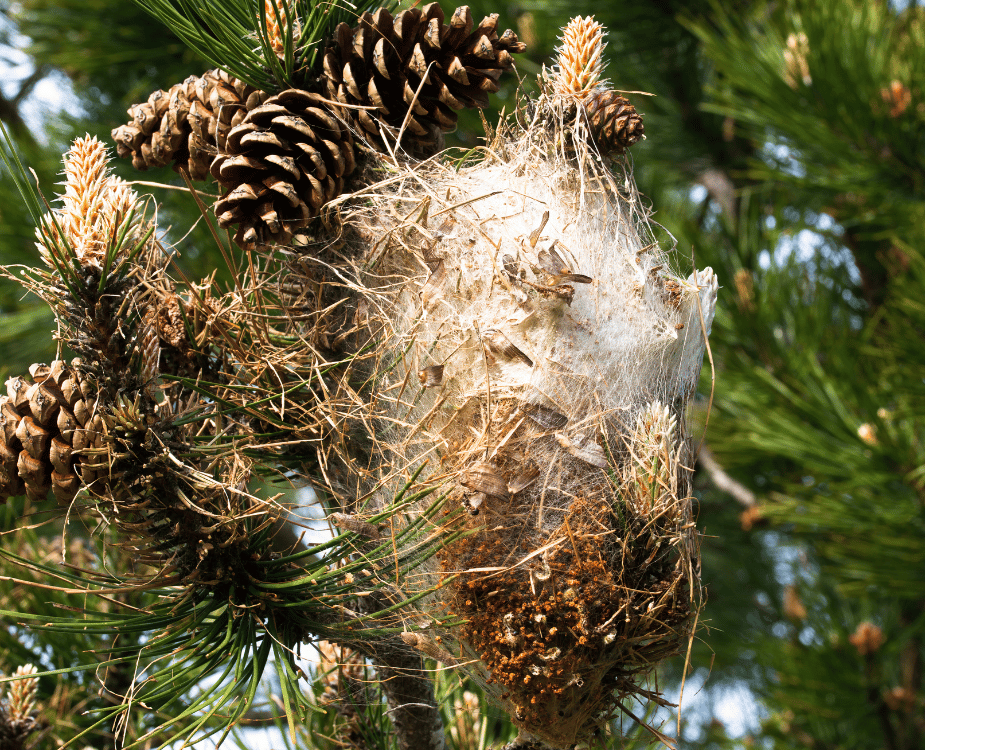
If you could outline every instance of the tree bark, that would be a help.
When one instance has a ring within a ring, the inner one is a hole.
[[[422,657],[396,636],[375,646],[372,661],[389,706],[389,715],[397,736],[400,750],[445,750],[444,727],[435,696],[433,680],[424,668]]]

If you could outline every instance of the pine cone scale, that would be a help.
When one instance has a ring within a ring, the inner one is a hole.
[[[36,420],[44,424],[49,422],[51,418],[59,407],[59,403],[57,398],[54,393],[40,383],[36,383],[29,387],[28,394],[28,398],[32,414]]]
[[[331,162],[337,166],[334,172],[334,176],[339,180],[353,172],[356,166],[354,157],[353,148],[341,146],[329,141],[322,141],[329,154]]]
[[[310,115],[315,125],[317,125],[322,135],[327,138],[334,138],[340,140],[346,136],[345,128],[339,123],[337,119],[318,107],[310,106],[305,109],[305,112]]]
[[[434,17],[428,20],[427,28],[423,35],[423,39],[432,50],[441,50],[441,18]]]
[[[284,127],[304,139],[311,140],[316,140],[316,135],[301,117],[290,115],[282,115],[274,118],[273,123]]]
[[[73,434],[79,426],[72,412],[64,406],[60,406],[60,411],[56,421],[56,427],[61,439],[72,445],[73,438]]]
[[[519,41],[517,35],[511,30],[507,28],[499,38],[500,48],[509,53],[520,53],[526,51],[526,44]]]
[[[49,456],[50,463],[52,464],[54,472],[64,475],[70,474],[73,455],[73,449],[71,444],[66,442],[59,436],[54,436],[51,441]]]
[[[0,420],[2,420],[4,442],[9,443],[15,436],[15,432],[17,424],[20,420],[21,415],[15,407],[9,396],[4,395],[0,395]]]
[[[291,145],[291,141],[286,140],[275,133],[270,131],[260,130],[256,130],[242,134],[235,148],[252,148],[255,146],[272,147],[277,149],[286,150],[290,149]],[[230,137],[227,142],[233,140]]]
[[[91,442],[94,438],[93,432],[83,427],[81,427],[74,431],[72,438],[72,444],[74,451],[81,451],[90,446]]]
[[[219,141],[220,156],[224,156],[226,152],[232,153],[239,148],[240,142],[243,136],[248,133],[254,132],[256,129],[251,123],[241,123],[232,127],[229,131],[224,141]]]
[[[23,448],[33,459],[40,460],[48,454],[50,437],[48,431],[31,416],[26,416],[21,418],[15,433]]]
[[[419,46],[414,48],[413,52],[410,57],[407,65],[408,69],[422,80],[427,71],[427,62],[422,47]]]
[[[258,212],[258,216],[272,234],[277,234],[281,232],[280,222],[280,218],[273,203],[269,202],[263,202]]]
[[[479,59],[487,62],[491,62],[495,61],[497,57],[492,45],[487,37],[483,34],[477,41],[471,51],[472,55]]]
[[[215,208],[217,215],[221,211],[231,211],[239,208],[243,202],[254,201],[262,195],[264,191],[263,185],[246,182],[242,182],[216,203]]]
[[[273,165],[287,175],[287,177],[293,180],[298,180],[302,178],[303,174],[301,170],[296,166],[295,159],[289,156],[274,154],[270,154],[265,157],[265,161]]]
[[[142,103],[133,106],[128,109],[128,113],[132,119],[135,128],[142,134],[148,136],[158,129],[160,118],[155,115],[153,108],[149,103]]]
[[[353,31],[352,42],[352,49],[355,57],[365,60],[369,58],[372,50],[370,44],[366,44],[371,37],[365,32],[373,27],[372,18],[370,13],[365,13],[359,19],[358,27]]]
[[[272,192],[284,197],[293,208],[297,207],[302,203],[302,199],[298,194],[293,185],[276,176],[265,177],[265,185]]]
[[[343,69],[342,77],[343,85],[351,96],[360,101],[365,99],[354,75],[351,63],[347,63]]]
[[[304,143],[297,144],[301,153],[309,162],[317,178],[324,179],[327,175],[327,165],[319,151],[314,146]],[[335,176],[340,177],[343,175],[339,173]]]
[[[20,417],[16,416],[11,420],[6,413],[3,415],[4,421],[4,438],[0,443],[0,464],[10,466],[12,462],[16,463],[17,454],[21,451],[20,441],[16,437],[15,430],[20,421]]]
[[[324,202],[324,192],[323,187],[319,180],[313,176],[307,173],[305,175],[308,192],[305,193],[304,199],[306,203],[314,212],[319,210]]]
[[[385,103],[380,92],[375,77],[369,80],[367,93],[369,101],[384,115],[390,116],[393,114]]]
[[[409,48],[416,43],[419,28],[422,18],[422,14],[420,10],[416,8],[412,8],[398,14],[393,24],[393,35],[401,41],[400,50]]]
[[[387,61],[386,39],[383,37],[377,41],[372,51],[371,60],[376,71],[385,79],[391,79],[392,75],[389,70],[388,64],[392,62],[391,58]]]
[[[266,169],[266,163],[246,155],[228,156],[220,154],[212,161],[211,173],[219,182],[240,183],[249,180],[261,170]]]
[[[447,66],[447,76],[464,85],[471,85],[468,73],[462,64],[461,59],[457,56],[453,56]]]
[[[471,24],[471,14],[469,6],[460,6],[454,12],[444,36],[443,45],[455,47],[465,41],[469,34],[469,27]]]
[[[24,481],[29,497],[36,498],[44,498],[50,487],[50,480],[44,463],[31,455],[27,450],[22,450],[18,457],[17,464],[18,474]]]
[[[73,405],[73,415],[76,421],[80,425],[86,425],[91,416],[93,408],[93,401],[90,399],[80,399]]]
[[[70,472],[63,474],[53,472],[51,476],[52,482],[52,490],[53,494],[59,502],[66,504],[72,502],[80,485],[80,479],[74,474]]]
[[[29,386],[21,376],[9,378],[6,384],[8,396],[14,408],[20,413],[27,413],[30,407],[27,395]]]

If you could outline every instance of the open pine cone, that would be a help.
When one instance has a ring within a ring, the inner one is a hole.
[[[210,164],[216,154],[219,138],[224,139],[230,128],[239,124],[248,109],[259,103],[261,95],[259,91],[218,68],[207,72],[199,78],[192,76],[166,91],[156,90],[146,102],[132,105],[129,109],[131,121],[114,129],[112,135],[116,142],[119,156],[132,159],[133,167],[142,170],[174,163],[175,170],[186,169],[193,180],[203,180],[208,177]]]
[[[353,139],[348,129],[335,112],[337,104],[318,94],[290,88],[270,98],[246,114],[241,123],[230,130],[211,166],[211,173],[225,191],[214,207],[222,227],[239,226],[236,240],[243,248],[267,241],[290,243],[294,232],[316,216],[321,206],[342,192],[344,180],[355,168]]]
[[[644,137],[643,119],[628,99],[612,91],[605,90],[593,92],[585,101],[586,116],[595,143],[600,151],[606,153],[621,153]]]
[[[12,377],[6,382],[7,395],[0,395],[0,501],[23,493],[33,500],[43,500],[51,489],[57,500],[66,503],[71,502],[81,484],[79,473],[86,482],[99,478],[99,474],[79,452],[99,446],[101,438],[93,423],[95,400],[91,384],[74,365],[58,359],[49,365],[35,364],[29,368],[30,382],[21,377]]]
[[[386,148],[379,127],[384,126],[392,138],[411,112],[403,142],[409,152],[419,155],[431,154],[443,147],[443,134],[457,126],[456,110],[468,107],[479,108],[487,106],[489,93],[497,92],[499,75],[513,67],[513,55],[526,49],[512,30],[497,34],[498,14],[490,14],[475,27],[468,6],[458,8],[447,25],[440,5],[434,2],[421,9],[411,8],[394,16],[384,9],[362,15],[355,30],[341,23],[324,60],[328,96],[353,105],[377,108],[352,110],[374,148]]]

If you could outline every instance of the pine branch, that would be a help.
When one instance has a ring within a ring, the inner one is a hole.
[[[435,693],[433,680],[424,668],[422,656],[403,641],[398,634],[387,639],[367,644],[359,644],[370,656],[382,689],[387,699],[390,720],[395,731],[400,750],[445,750],[444,728]],[[379,593],[363,598],[362,607],[369,612],[385,609],[391,604],[385,596]]]
[[[697,183],[705,187],[710,195],[717,203],[732,227],[736,225],[736,190],[734,184],[725,171],[716,167],[711,167],[698,174]]]
[[[422,656],[401,641],[400,636],[396,636],[375,646],[373,660],[374,665],[389,706],[389,716],[395,730],[400,750],[445,750],[445,743],[443,722],[434,693],[434,682],[424,669]]]
[[[708,447],[703,444],[698,452],[698,462],[708,473],[711,480],[718,489],[728,494],[745,507],[750,508],[757,505],[757,499],[752,491],[729,475],[716,460]]]

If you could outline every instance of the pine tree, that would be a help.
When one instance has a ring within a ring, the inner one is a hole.
[[[759,713],[750,719],[747,737],[731,738],[687,682],[683,719],[695,747],[742,747],[751,742],[780,747],[922,748],[923,694],[923,12],[920,6],[897,10],[842,0],[819,8],[809,4],[598,3],[548,4],[529,13],[494,5],[530,46],[518,69],[533,75],[549,64],[559,28],[571,15],[593,13],[608,30],[607,75],[621,91],[650,91],[655,97],[628,96],[644,120],[646,140],[633,146],[638,185],[658,209],[656,219],[679,239],[681,251],[720,274],[720,303],[711,338],[716,380],[704,379],[699,392],[713,395],[695,487],[700,506],[702,569],[709,595],[700,621],[706,626],[692,653],[692,670],[713,672],[706,693],[715,701],[735,686],[752,692]],[[334,734],[379,747],[392,734],[387,722],[365,723],[373,667],[341,653],[320,688],[341,701],[336,713],[311,714],[299,740]],[[4,673],[31,662],[37,648],[47,648],[55,667],[72,667],[72,652],[95,648],[93,640],[41,631],[36,642],[10,638]],[[68,730],[79,701],[97,702],[81,686],[42,677],[39,694],[50,703],[44,714],[56,729]],[[438,685],[454,748],[483,725],[470,726],[460,706],[485,699],[452,676]],[[49,535],[22,527],[4,537],[4,548],[31,559],[58,559]],[[93,565],[95,550],[114,566],[126,563],[116,547],[99,550],[75,542],[66,557],[81,569]],[[213,303],[209,298],[162,310],[163,321],[208,320]],[[80,605],[68,595],[37,596],[35,591],[18,601],[18,611],[48,612],[46,599],[71,607]],[[174,362],[198,369],[208,360],[180,337],[169,351]],[[108,696],[128,686],[128,670],[112,666],[104,677]],[[14,529],[23,506],[8,503],[5,529]],[[667,663],[663,684],[679,683],[681,665]],[[167,87],[184,76],[164,76],[140,93]],[[52,359],[33,355],[9,374],[27,374],[27,363]],[[181,702],[161,705],[163,715],[180,715]],[[137,635],[124,632],[119,642],[138,646]],[[460,129],[479,120],[459,112]],[[691,423],[706,423],[705,401]],[[811,252],[795,244],[807,238],[816,246]],[[88,743],[111,741],[91,733]],[[434,384],[434,370],[419,373]]]
[[[26,495],[12,510],[12,536],[23,531],[16,514],[47,519],[49,488],[85,522],[99,519],[104,568],[75,567],[65,594],[122,594],[134,604],[44,616],[53,632],[115,635],[93,646],[100,660],[78,668],[93,674],[135,660],[135,678],[117,674],[80,736],[113,730],[120,741],[173,741],[230,731],[246,718],[266,667],[277,673],[288,733],[323,709],[300,685],[299,648],[317,638],[363,657],[383,696],[365,695],[360,715],[390,708],[391,741],[401,748],[445,747],[445,735],[425,657],[454,668],[517,728],[511,747],[569,747],[609,734],[612,718],[639,697],[661,700],[640,681],[659,660],[682,653],[697,615],[701,592],[690,494],[691,446],[682,412],[697,379],[718,288],[711,269],[678,277],[664,254],[649,254],[650,227],[629,176],[599,154],[628,148],[638,127],[596,126],[584,105],[546,79],[518,118],[503,119],[470,164],[409,158],[403,122],[379,118],[380,143],[353,136],[372,125],[357,86],[362,66],[370,70],[369,101],[381,106],[400,84],[413,112],[483,106],[524,45],[491,14],[474,27],[464,7],[446,24],[435,2],[419,12],[362,9],[350,34],[345,7],[275,2],[268,13],[255,4],[186,8],[154,2],[151,9],[227,73],[207,73],[129,108],[130,123],[114,131],[119,153],[140,168],[173,161],[189,185],[212,150],[220,249],[234,278],[232,286],[174,276],[152,206],[108,171],[102,142],[78,137],[64,156],[64,189],[56,209],[42,202],[9,144],[3,160],[35,220],[39,265],[24,269],[18,282],[52,307],[60,344],[82,355],[8,379],[4,408],[3,499]],[[291,530],[294,482],[319,494],[334,535],[324,544],[306,548]],[[26,563],[17,550],[3,553],[13,566],[58,576],[52,564]],[[631,361],[627,377],[602,350],[610,347]],[[484,212],[505,217],[477,241]],[[40,614],[8,611],[10,619],[26,627]],[[326,693],[327,675],[314,672],[312,696]],[[215,681],[178,712],[192,687]],[[498,268],[494,256],[499,245],[511,248]]]

